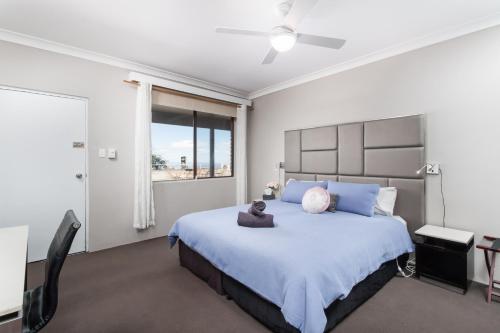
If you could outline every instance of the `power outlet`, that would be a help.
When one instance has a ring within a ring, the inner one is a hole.
[[[440,172],[440,164],[438,163],[428,163],[426,169],[426,173],[432,175],[438,175]]]

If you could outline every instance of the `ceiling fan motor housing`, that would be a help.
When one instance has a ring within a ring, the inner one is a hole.
[[[275,8],[276,10],[277,15],[281,18],[285,18],[287,16],[291,9],[293,2],[293,0],[288,0],[284,1],[281,1],[277,3]]]

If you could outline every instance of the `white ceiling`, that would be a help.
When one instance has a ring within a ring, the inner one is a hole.
[[[290,51],[279,55],[272,65],[260,65],[269,48],[269,42],[264,38],[216,34],[213,29],[217,26],[229,26],[267,31],[282,22],[275,16],[273,7],[276,0],[151,0],[147,1],[129,0],[38,0],[0,0],[0,28],[17,32],[136,62],[215,83],[247,92],[253,92],[294,78],[361,57],[410,41],[452,29],[456,29],[470,23],[500,14],[500,0],[320,0],[297,28],[301,32],[347,39],[346,45],[340,51],[298,44]]]

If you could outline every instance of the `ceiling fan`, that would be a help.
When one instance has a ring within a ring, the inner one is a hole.
[[[234,34],[246,36],[257,36],[270,38],[271,47],[261,64],[271,64],[274,60],[279,52],[285,52],[293,48],[295,43],[299,43],[335,49],[339,49],[344,45],[346,41],[342,39],[299,33],[296,30],[299,23],[315,5],[320,0],[282,0],[276,5],[277,12],[283,19],[283,24],[272,28],[270,32],[257,31],[225,27],[218,27],[214,30],[218,33]]]

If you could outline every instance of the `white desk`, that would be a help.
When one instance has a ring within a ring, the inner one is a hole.
[[[23,300],[25,285],[26,263],[27,255],[28,233],[28,226],[21,226],[17,227],[0,228],[0,269],[2,273],[0,275],[0,332],[7,331],[16,331],[18,326],[20,332],[20,318],[22,318]]]

